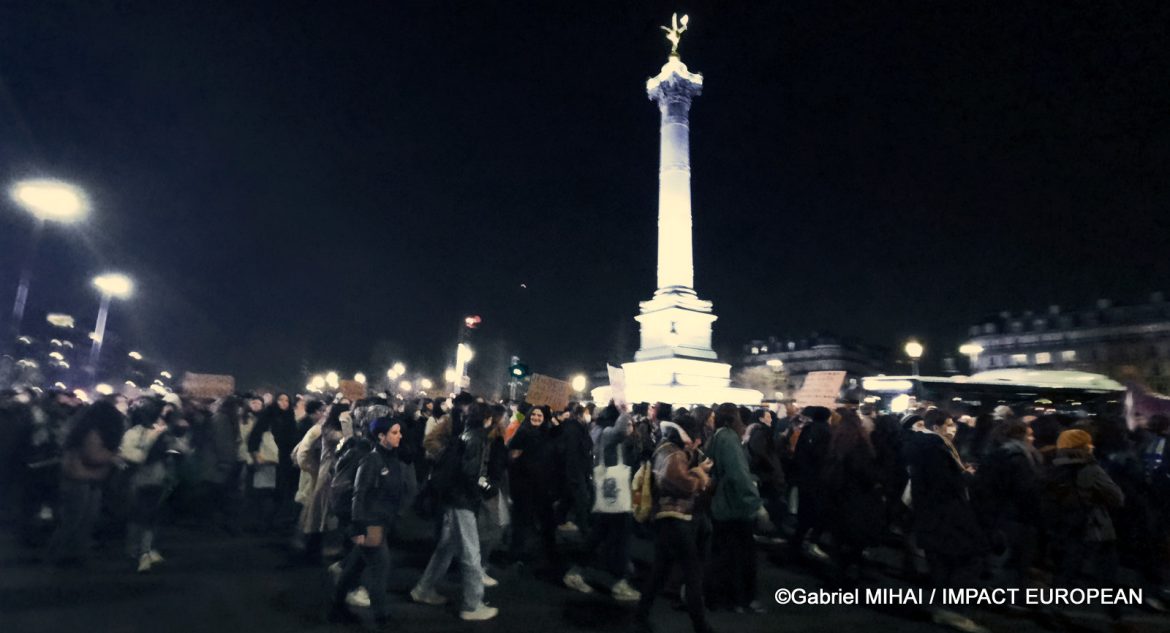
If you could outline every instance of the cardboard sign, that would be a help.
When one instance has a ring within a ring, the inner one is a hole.
[[[820,406],[832,409],[835,406],[846,377],[846,371],[814,371],[807,374],[802,385],[795,395],[796,404],[801,407],[808,406]]]
[[[353,402],[355,402],[366,397],[367,393],[367,385],[353,380],[339,380],[339,391],[343,397]]]
[[[535,405],[547,405],[554,412],[562,411],[567,407],[573,391],[570,383],[547,376],[533,373],[525,400],[529,403]]]
[[[624,369],[607,364],[608,375],[611,392],[611,397],[616,405],[620,407],[627,403],[626,394],[626,383]]]
[[[183,376],[182,389],[187,397],[198,398],[216,399],[230,395],[235,392],[235,376],[227,375],[201,374],[188,372]]]

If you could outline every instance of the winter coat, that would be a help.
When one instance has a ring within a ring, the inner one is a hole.
[[[718,521],[749,520],[754,518],[762,505],[762,501],[749,469],[746,454],[740,439],[732,429],[724,427],[717,430],[712,438],[710,447],[707,453],[714,463],[711,475],[715,486],[712,501],[712,517]]]
[[[954,557],[975,557],[987,551],[987,541],[970,501],[968,488],[970,476],[955,459],[952,449],[941,436],[933,433],[913,433],[910,437],[911,446],[909,456],[914,525],[918,546],[929,552],[942,552]]]
[[[1116,533],[1109,513],[1110,509],[1121,507],[1125,499],[1121,489],[1099,465],[1087,449],[1060,449],[1057,453],[1052,466],[1044,482],[1044,499],[1046,519],[1049,528],[1057,539],[1079,539],[1086,542],[1116,541]]]
[[[208,424],[209,428],[201,448],[201,459],[203,466],[203,480],[215,484],[224,484],[238,469],[240,464],[244,462],[242,449],[246,448],[246,443],[241,439],[240,426],[221,410],[213,416]]]
[[[804,494],[812,493],[819,487],[820,479],[831,438],[831,429],[827,421],[809,421],[800,430],[794,452],[794,473],[796,477],[796,483]]]
[[[622,413],[613,426],[605,427],[596,427],[591,433],[595,460],[601,460],[606,467],[616,466],[618,462],[618,452],[619,448],[624,451],[623,460],[633,470],[638,461],[640,450],[639,444],[630,440],[633,427],[631,416],[627,413]]]
[[[406,491],[405,466],[398,458],[396,451],[376,445],[366,456],[359,467],[355,477],[352,507],[352,521],[358,526],[363,527],[375,525],[389,526],[393,524],[397,516]]]
[[[1019,440],[1010,440],[987,453],[980,465],[974,479],[973,496],[981,518],[988,527],[1002,527],[1005,522],[1037,525],[1040,518],[1040,482],[1042,459],[1039,453],[1029,445]]]
[[[686,451],[669,439],[663,439],[654,452],[652,458],[653,482],[653,515],[655,519],[670,518],[688,521],[692,520],[696,498],[708,484],[708,479],[689,467],[689,459]]]
[[[293,468],[292,453],[300,439],[294,414],[291,410],[282,410],[275,405],[271,405],[261,413],[256,425],[252,429],[247,439],[248,453],[256,453],[260,451],[262,438],[265,432],[271,432],[276,443],[278,451],[278,464],[285,468]]]
[[[592,457],[593,445],[588,429],[580,419],[570,418],[554,429],[554,433],[559,436],[559,452],[563,458],[565,482],[573,483],[589,480],[593,461]]]
[[[318,533],[326,531],[329,514],[330,495],[334,468],[337,457],[337,449],[343,438],[342,430],[335,429],[325,430],[323,426],[318,441],[317,471],[312,490],[301,514],[301,529],[305,534]]]
[[[166,450],[171,442],[169,434],[140,425],[135,425],[128,429],[123,435],[119,450],[120,457],[126,462],[133,465],[129,481],[131,489],[137,489],[154,486],[162,486],[167,477]]]
[[[477,428],[466,428],[457,438],[453,438],[447,450],[450,454],[445,454],[442,459],[458,459],[458,464],[452,464],[452,478],[439,490],[441,500],[445,506],[460,509],[472,510],[477,512],[482,504],[482,495],[477,485],[483,465],[483,451],[489,447],[486,430],[482,427]]]
[[[104,444],[100,434],[97,429],[92,429],[85,433],[79,446],[65,449],[62,459],[62,474],[67,479],[81,481],[103,481],[108,477],[112,468],[118,457],[116,452]]]
[[[857,546],[877,545],[884,528],[882,519],[884,514],[880,485],[880,475],[874,453],[868,445],[859,443],[845,455],[828,457],[822,480],[822,492],[825,496],[829,525],[835,540]]]
[[[545,423],[538,427],[526,423],[522,424],[508,444],[509,451],[523,451],[520,455],[512,461],[509,473],[513,494],[528,492],[539,495],[553,495],[560,490],[561,474],[563,470],[555,460],[555,447],[549,422]]]
[[[783,492],[785,484],[785,475],[772,431],[770,427],[758,422],[750,425],[746,431],[744,445],[747,450],[750,470],[752,474],[759,480],[761,490],[774,494]]]

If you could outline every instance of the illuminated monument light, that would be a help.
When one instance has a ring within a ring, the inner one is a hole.
[[[741,404],[758,404],[763,398],[757,390],[730,388],[730,365],[719,362],[711,344],[713,322],[717,319],[711,302],[700,299],[694,289],[693,270],[689,145],[689,111],[693,98],[701,93],[703,77],[689,71],[679,56],[678,43],[689,21],[686,16],[679,20],[676,13],[671,27],[662,27],[672,45],[670,56],[659,74],[646,82],[648,97],[658,104],[661,113],[657,287],[652,299],[640,303],[640,347],[633,362],[624,363],[627,399],[631,402],[664,402],[676,404],[704,404],[730,402]],[[591,391],[594,401],[604,402],[610,398],[610,387],[604,386]]]

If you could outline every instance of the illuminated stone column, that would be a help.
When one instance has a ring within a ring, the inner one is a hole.
[[[649,97],[658,104],[661,113],[658,230],[658,261],[657,272],[658,292],[694,294],[689,145],[689,112],[692,100],[702,92],[702,75],[690,73],[677,54],[672,54],[657,76],[648,80],[646,86]]]

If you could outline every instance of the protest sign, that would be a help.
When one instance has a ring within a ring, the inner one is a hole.
[[[535,405],[546,405],[555,412],[563,410],[568,406],[573,390],[569,382],[538,374],[533,374],[525,399],[529,403]]]
[[[182,390],[185,395],[192,398],[201,398],[214,399],[232,395],[235,391],[235,378],[230,375],[203,374],[186,372],[182,382]]]
[[[795,395],[795,401],[798,406],[820,406],[830,408],[835,407],[847,373],[843,371],[814,371],[807,374],[802,385]]]

